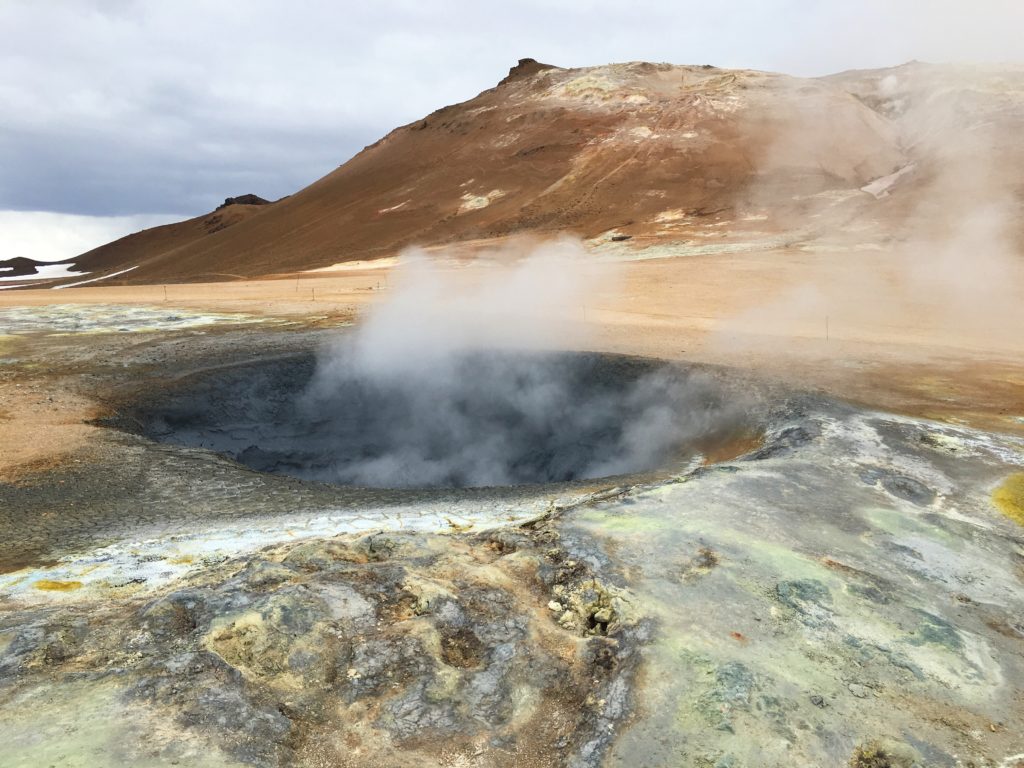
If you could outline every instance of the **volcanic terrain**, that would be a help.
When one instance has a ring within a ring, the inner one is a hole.
[[[1,262],[0,373],[0,765],[7,766],[709,766],[1024,766],[1024,188],[1024,68],[912,64],[815,78],[640,62],[569,70],[524,59],[494,88],[393,131],[317,182],[277,202],[244,193],[204,216],[139,232],[55,265],[19,258]]]

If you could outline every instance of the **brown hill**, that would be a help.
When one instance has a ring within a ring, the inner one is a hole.
[[[753,71],[636,63],[567,70],[524,59],[499,85],[466,102],[438,110],[422,120],[397,129],[325,177],[288,198],[263,206],[234,205],[206,216],[141,232],[88,252],[75,260],[77,270],[95,274],[134,268],[111,282],[185,281],[281,274],[392,254],[407,246],[483,240],[519,233],[573,232],[599,245],[646,246],[682,243],[697,247],[720,240],[725,232],[709,228],[728,222],[730,235],[767,238],[789,232],[818,215],[819,207],[841,208],[847,218],[876,200],[859,189],[908,165],[901,129],[890,113],[851,91],[864,76],[814,80]]]
[[[147,268],[149,262],[173,262],[175,254],[199,246],[202,241],[267,210],[271,206],[232,204],[205,215],[179,222],[151,228],[129,235],[85,253],[74,260],[79,271],[98,273],[129,268],[141,263],[140,270]],[[221,278],[237,276],[229,273],[220,273]],[[211,271],[209,277],[215,277],[215,271]]]

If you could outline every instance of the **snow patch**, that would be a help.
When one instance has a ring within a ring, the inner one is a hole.
[[[90,273],[84,272],[75,272],[70,269],[75,265],[63,264],[37,264],[35,274],[28,275],[0,277],[0,281],[29,281],[59,279],[69,277],[81,276]]]
[[[887,196],[900,179],[913,171],[915,167],[915,163],[910,163],[891,174],[879,178],[860,188],[862,192],[870,194],[877,199],[881,199]]]
[[[488,206],[495,200],[504,196],[506,192],[499,189],[494,189],[484,195],[475,195],[468,193],[461,196],[462,203],[459,208],[459,214],[484,208]]]
[[[53,287],[53,290],[73,287],[108,279],[131,271],[137,268],[138,265],[106,275],[69,284],[59,285]]]

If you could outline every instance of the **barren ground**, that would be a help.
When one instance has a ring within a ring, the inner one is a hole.
[[[887,261],[884,251],[829,257],[790,250],[645,260],[622,263],[610,289],[588,300],[585,306],[566,308],[586,329],[591,349],[737,366],[880,409],[1020,434],[1024,432],[1024,337],[1009,330],[1001,334],[982,325],[972,330],[950,318],[940,306],[908,306],[862,314],[845,310],[786,310],[794,286],[804,285],[813,271],[815,285],[841,288],[853,270],[884,272]],[[331,325],[356,320],[363,310],[387,293],[389,268],[348,268],[281,279],[223,283],[79,288],[55,294],[49,290],[0,292],[0,309],[66,304],[140,304],[163,308],[280,318],[306,325]],[[0,445],[0,478],[11,479],[74,454],[87,445],[92,428],[83,422],[96,416],[95,405],[54,385],[62,370],[41,360],[28,371],[0,381]],[[449,268],[453,294],[471,274],[472,267],[453,265]],[[30,337],[0,336],[0,354]],[[74,344],[88,344],[89,335],[76,334]]]
[[[608,478],[589,486],[470,489],[457,493],[330,486],[251,470],[211,451],[163,444],[89,422],[119,411],[119,398],[168,385],[188,374],[313,351],[398,288],[392,265],[350,267],[252,282],[5,292],[0,295],[0,523],[0,715],[11,734],[11,766],[241,765],[505,766],[840,765],[881,753],[895,766],[1020,766],[1022,713],[1020,481],[1024,450],[1024,341],[988,318],[952,313],[941,301],[887,302],[853,284],[858,275],[884,275],[891,262],[884,251],[809,252],[794,249],[619,262],[604,287],[564,311],[577,325],[545,343],[730,366],[716,374],[774,393],[763,440],[655,480]],[[441,268],[453,299],[468,291],[478,268],[452,261]]]

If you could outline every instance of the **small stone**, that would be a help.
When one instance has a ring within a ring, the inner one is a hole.
[[[557,601],[553,600],[546,605],[552,612],[559,613],[563,611],[563,605]]]
[[[847,686],[851,694],[858,698],[866,698],[870,695],[870,690],[864,686],[856,683],[852,683]]]
[[[613,617],[613,612],[611,608],[602,608],[595,612],[593,616],[594,621],[603,624],[607,624],[611,622]]]
[[[819,695],[812,695],[810,698],[811,703],[816,706],[820,708],[825,708],[827,705],[823,697]]]

